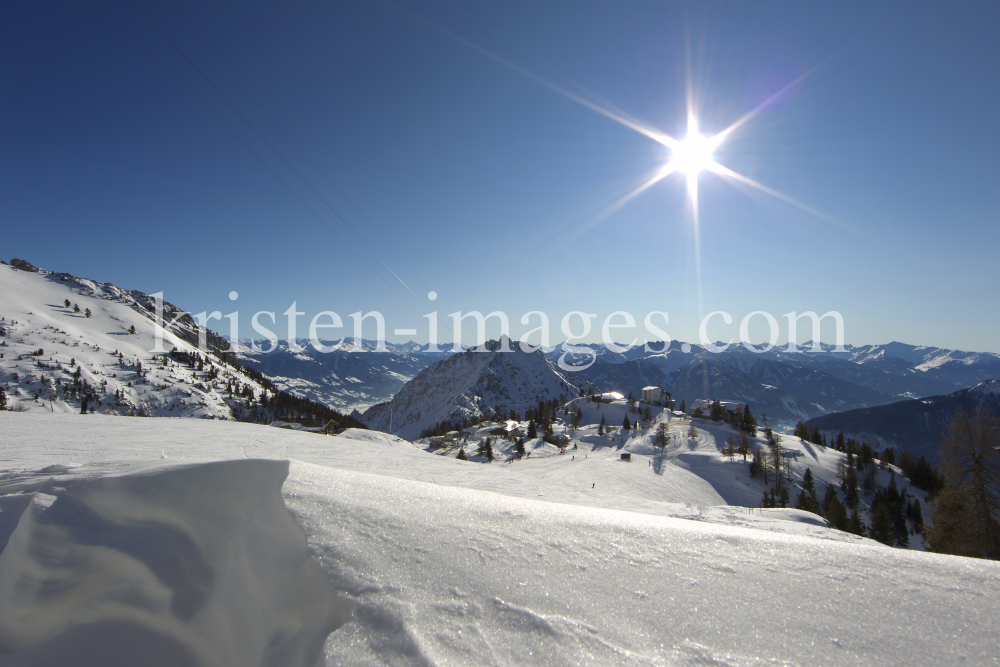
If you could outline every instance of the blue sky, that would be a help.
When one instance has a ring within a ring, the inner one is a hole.
[[[996,3],[650,3],[424,2],[418,3],[173,1],[179,10],[339,188],[339,193],[265,113],[167,2],[136,2],[365,242],[358,241],[128,0],[100,0],[197,99],[157,63],[97,3],[36,2],[8,9],[0,33],[0,206],[5,260],[23,256],[38,265],[156,293],[193,312],[239,308],[244,335],[256,310],[283,312],[294,299],[304,313],[299,332],[318,311],[381,311],[392,328],[417,328],[426,339],[426,312],[504,310],[517,337],[523,312],[547,311],[555,342],[563,313],[575,310],[598,314],[592,340],[611,311],[669,311],[672,338],[695,341],[701,314],[721,309],[734,315],[734,325],[710,327],[711,338],[736,338],[742,316],[759,309],[780,316],[788,311],[840,311],[850,344],[902,342],[1000,352],[998,278],[1000,46],[991,31],[1000,17]],[[447,31],[596,104],[615,107],[668,135],[684,135],[689,81],[703,132],[717,133],[796,78],[809,74],[718,149],[718,162],[822,213],[839,225],[707,173],[700,177],[702,302],[698,305],[691,212],[682,176],[668,177],[584,232],[598,214],[665,164],[669,150],[455,39]]]

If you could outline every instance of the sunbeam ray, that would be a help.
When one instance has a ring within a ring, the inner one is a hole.
[[[855,235],[864,237],[864,235],[850,226],[836,219],[775,190],[761,184],[718,163],[713,162],[709,170],[722,177],[731,179],[761,191],[787,204],[799,209]]]
[[[570,232],[564,243],[576,238],[597,226],[611,215],[637,196],[676,170],[669,164],[659,170],[650,178],[606,207]]]
[[[647,127],[636,120],[627,118],[620,114],[607,109],[514,63],[499,55],[409,10],[386,0],[382,0],[385,4],[400,12],[441,33],[494,61],[549,89],[558,94],[645,136],[665,146],[672,147],[677,144],[677,140],[663,133]]]
[[[737,130],[748,122],[765,109],[807,78],[818,69],[821,65],[807,71],[770,96],[742,117],[718,134],[713,137],[713,141],[716,147],[724,141]]]

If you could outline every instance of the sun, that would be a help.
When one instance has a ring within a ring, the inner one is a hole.
[[[677,171],[689,177],[695,177],[702,171],[711,168],[714,164],[713,153],[716,147],[715,143],[711,139],[704,136],[695,129],[691,129],[685,138],[677,143],[673,148],[669,164],[672,171]]]

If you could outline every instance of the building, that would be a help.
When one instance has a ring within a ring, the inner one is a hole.
[[[596,394],[592,397],[595,402],[612,403],[616,401],[622,401],[626,398],[621,393],[615,392],[605,392],[600,394]]]
[[[642,403],[663,407],[673,408],[673,404],[672,395],[661,387],[655,386],[649,386],[642,389]]]
[[[330,434],[336,427],[336,422],[319,419],[303,419],[291,420],[285,419],[272,422],[270,425],[274,427],[310,432]]]
[[[719,401],[723,411],[722,416],[722,421],[731,424],[737,424],[741,423],[743,418],[744,408],[741,403],[734,401]],[[690,409],[690,416],[697,418],[710,419],[712,412],[712,407],[715,401],[708,399],[699,399],[694,402]]]

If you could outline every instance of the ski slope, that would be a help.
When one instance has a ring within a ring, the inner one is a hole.
[[[98,390],[102,403],[89,406],[103,413],[126,414],[140,410],[152,415],[224,419],[232,418],[232,399],[225,394],[225,383],[230,379],[251,388],[257,396],[263,391],[255,381],[204,354],[207,364],[202,372],[177,363],[165,364],[162,353],[154,359],[155,340],[154,321],[132,294],[114,286],[40,270],[35,274],[0,264],[0,379],[13,405],[28,410],[70,413],[80,412],[79,400],[66,397],[73,373],[79,368],[81,379]],[[163,349],[195,352],[195,348],[168,329],[163,334]],[[207,378],[210,369],[215,366],[220,376],[213,382]]]
[[[0,484],[5,502],[35,490],[35,504],[72,489],[75,481],[182,470],[193,476],[209,462],[260,458],[292,460],[281,498],[304,530],[309,553],[324,571],[331,593],[352,601],[354,609],[324,643],[325,664],[814,664],[938,665],[943,664],[993,664],[1000,651],[994,619],[1000,607],[1000,566],[993,563],[888,548],[786,515],[752,515],[745,509],[678,502],[686,494],[723,499],[722,481],[708,481],[679,465],[661,477],[641,452],[644,436],[616,443],[582,435],[573,454],[548,453],[540,444],[526,460],[488,465],[427,452],[403,440],[377,432],[351,431],[332,437],[231,422],[183,419],[140,419],[33,412],[0,414],[0,455],[7,473]],[[191,503],[227,505],[233,487],[211,483]],[[287,575],[274,560],[256,574],[260,582]],[[289,618],[308,618],[294,596],[284,600]],[[11,581],[7,550],[0,554],[0,582]],[[615,462],[618,444],[634,451],[632,463]],[[174,618],[185,629],[199,619]],[[681,463],[698,449],[673,456]],[[270,518],[262,523],[261,534],[270,534]]]

